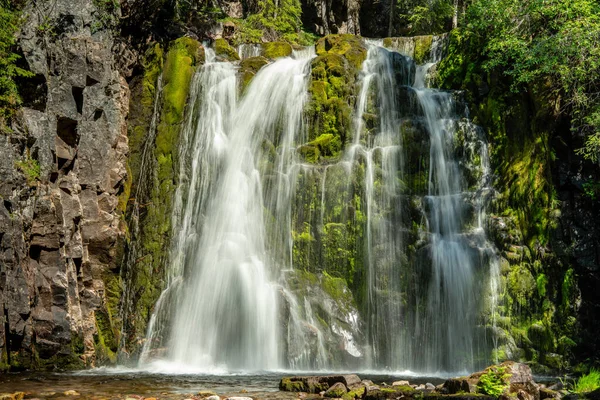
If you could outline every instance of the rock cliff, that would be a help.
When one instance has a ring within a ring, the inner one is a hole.
[[[30,3],[24,11],[25,22],[20,37],[20,44],[30,68],[35,74],[41,94],[20,110],[13,134],[0,137],[0,176],[0,250],[2,265],[0,276],[0,296],[5,323],[0,325],[0,338],[4,361],[16,367],[34,368],[53,367],[81,367],[94,364],[98,359],[111,359],[116,348],[114,320],[117,316],[117,306],[106,302],[107,292],[121,290],[114,282],[118,275],[118,261],[126,233],[119,197],[124,190],[128,149],[126,122],[129,106],[129,89],[124,77],[117,68],[113,51],[114,39],[102,26],[103,11],[88,0]]]

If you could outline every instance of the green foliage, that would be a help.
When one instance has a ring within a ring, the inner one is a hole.
[[[511,375],[506,373],[504,367],[491,367],[481,376],[477,386],[478,392],[489,395],[495,397],[499,397],[504,391],[508,386],[507,379]]]
[[[407,24],[410,28],[409,33],[413,35],[418,34],[434,34],[444,32],[452,16],[454,8],[450,1],[446,0],[398,0],[397,6],[399,10],[400,23]]]
[[[236,32],[234,40],[234,44],[249,43],[259,43],[265,40],[269,42],[280,40],[299,45],[309,45],[315,42],[316,38],[315,36],[302,30],[301,15],[302,12],[300,0],[259,0],[255,7],[246,19],[236,19],[228,18],[227,20],[236,24]]]
[[[119,0],[93,0],[93,3],[97,10],[96,16],[99,21],[92,26],[92,32],[101,30],[106,29],[116,29],[119,22],[118,17],[118,13],[120,6]]]
[[[6,124],[21,103],[15,78],[20,77],[28,77],[32,76],[31,72],[25,70],[17,66],[17,62],[19,57],[15,50],[16,38],[16,32],[21,21],[19,8],[15,5],[19,3],[8,0],[0,0],[0,132],[7,131]]]
[[[600,182],[590,181],[588,181],[582,184],[585,196],[592,200],[598,200],[600,197]],[[592,139],[596,139],[596,136],[593,136]],[[588,142],[589,144],[589,139]]]
[[[547,277],[545,274],[541,274],[537,276],[536,282],[537,290],[540,297],[544,297],[546,294],[546,288],[548,281]]]
[[[34,185],[40,178],[41,174],[40,165],[38,161],[33,159],[27,156],[24,160],[16,161],[15,164],[21,171],[25,176],[29,185]]]
[[[587,136],[586,145],[578,152],[590,160],[597,161],[600,147],[600,103],[597,98],[600,88],[600,6],[595,0],[567,0],[554,2],[509,0],[474,0],[467,10],[467,25],[464,29],[473,40],[472,45],[480,49],[484,69],[488,71],[500,71],[511,79],[512,89],[515,93],[537,84],[544,83],[546,93],[552,94],[553,103],[546,104],[556,114],[569,113],[572,129]]]
[[[592,368],[588,374],[582,376],[574,383],[572,391],[576,393],[588,393],[600,388],[600,370]]]

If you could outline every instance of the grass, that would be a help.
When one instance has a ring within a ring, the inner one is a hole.
[[[588,374],[582,376],[578,379],[574,383],[572,391],[576,393],[588,393],[600,388],[600,370],[592,368]]]

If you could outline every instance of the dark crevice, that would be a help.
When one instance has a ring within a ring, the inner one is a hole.
[[[10,213],[12,213],[12,202],[9,200],[4,199],[3,202],[5,209]]]
[[[73,262],[74,262],[76,268],[76,272],[78,277],[80,276],[82,263],[82,258],[73,258]]]
[[[83,110],[83,104],[84,100],[83,95],[83,88],[75,87],[76,86],[72,87],[72,94],[76,104],[78,114],[82,114]]]
[[[7,362],[10,366],[11,362],[11,355],[9,339],[9,332],[10,330],[8,314],[8,310],[5,306],[3,310],[4,312],[4,341],[6,352],[6,356]]]
[[[64,117],[59,117],[57,123],[57,134],[68,146],[72,147],[76,147],[78,143],[79,139],[79,135],[77,132],[77,121]]]
[[[94,118],[93,116],[94,121],[96,121],[101,118],[103,114],[103,110],[99,109],[96,109],[94,113]]]
[[[99,81],[93,78],[88,75],[87,77],[86,75],[86,86],[92,86],[98,83],[99,83]]]
[[[41,255],[42,247],[35,245],[31,245],[29,251],[29,257],[34,260],[37,261],[39,261]]]

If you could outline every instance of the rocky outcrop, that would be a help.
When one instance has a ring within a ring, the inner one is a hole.
[[[448,379],[441,385],[435,386],[430,383],[419,385],[411,384],[407,381],[394,382],[391,387],[383,383],[378,386],[367,380],[362,380],[356,375],[306,376],[285,377],[281,379],[279,386],[280,391],[312,393],[321,393],[326,397],[342,398],[346,400],[357,398],[374,400],[383,399],[413,398],[418,399],[439,399],[445,397],[455,399],[488,399],[501,398],[505,400],[540,400],[540,387],[534,380],[531,370],[527,365],[513,362],[505,362],[498,365],[494,365],[468,376]],[[560,397],[558,392],[553,393]]]
[[[118,316],[116,304],[107,303],[107,292],[119,290],[118,278],[119,254],[125,234],[118,201],[127,174],[125,166],[128,151],[126,124],[129,105],[128,85],[115,66],[112,37],[102,26],[106,10],[99,10],[91,1],[75,0],[31,3],[25,11],[25,22],[20,35],[20,44],[30,68],[47,89],[47,98],[36,99],[36,108],[23,108],[11,134],[0,138],[0,198],[0,296],[4,320],[0,327],[0,340],[3,361],[14,367],[81,367],[111,357],[117,342],[114,321]]]
[[[360,14],[361,0],[302,0],[303,22],[304,27],[311,30],[320,35],[337,34],[343,34],[348,33],[357,35],[361,34],[360,27]]]

